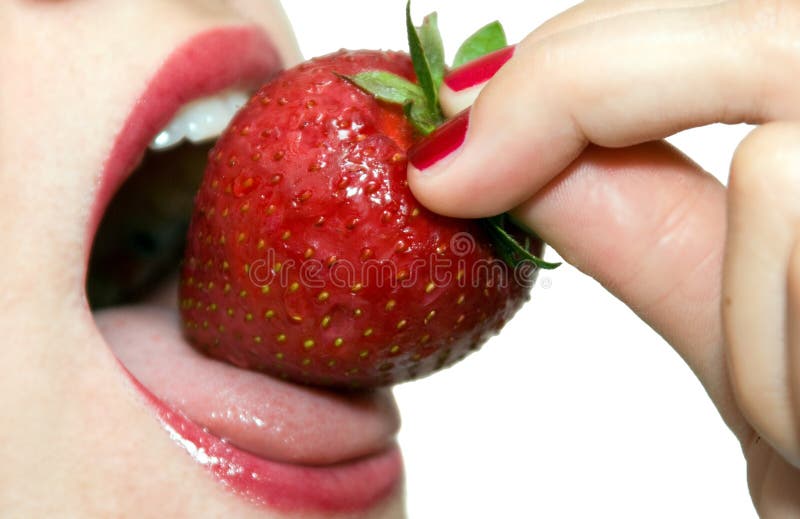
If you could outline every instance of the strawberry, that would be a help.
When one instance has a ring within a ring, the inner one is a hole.
[[[425,375],[460,360],[497,332],[527,299],[535,266],[552,267],[529,254],[542,246],[537,240],[524,246],[515,241],[504,217],[481,221],[447,218],[426,210],[413,197],[406,182],[406,151],[421,136],[442,121],[435,94],[444,69],[434,14],[419,30],[409,23],[412,57],[399,52],[341,51],[300,64],[263,86],[240,111],[211,151],[190,227],[181,285],[181,309],[187,338],[206,354],[244,368],[261,371],[303,383],[340,387],[388,385]],[[534,266],[521,276],[520,266]]]

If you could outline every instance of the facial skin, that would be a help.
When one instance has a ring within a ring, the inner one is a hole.
[[[5,251],[0,257],[0,326],[4,340],[0,352],[0,441],[3,463],[0,469],[0,517],[286,517],[231,494],[174,444],[122,372],[87,307],[84,294],[84,277],[91,236],[87,231],[98,178],[115,137],[151,76],[175,48],[195,35],[216,27],[252,23],[263,25],[287,65],[296,62],[300,55],[278,3],[260,0],[141,0],[134,2],[11,0],[0,2],[0,240]],[[397,517],[403,515],[400,495],[367,512],[362,517]]]

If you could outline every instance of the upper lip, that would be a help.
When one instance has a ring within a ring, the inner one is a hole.
[[[89,224],[88,235],[93,236],[102,213],[113,194],[132,171],[151,140],[158,133],[183,105],[189,101],[233,87],[254,89],[280,69],[281,59],[268,37],[258,28],[251,26],[243,26],[211,30],[199,35],[173,52],[137,100],[133,110],[117,134],[111,151],[104,164]]]
[[[237,369],[206,359],[188,358],[201,355],[182,344],[176,316],[157,313],[138,321],[142,316],[122,311],[127,321],[116,319],[122,314],[111,312],[112,319],[98,320],[111,347],[125,349],[135,342],[136,348],[119,355],[133,375],[146,384],[153,393],[190,418],[243,448],[272,459],[304,464],[338,464],[391,449],[399,423],[394,405],[384,392],[350,398],[270,380],[266,376],[242,371],[239,378],[230,374]],[[132,171],[151,140],[185,102],[230,88],[240,87],[252,90],[278,71],[282,63],[268,37],[257,27],[243,26],[211,30],[196,36],[171,54],[143,92],[117,135],[102,172],[87,233],[92,237],[112,195]],[[258,431],[259,414],[265,409],[279,409],[282,428],[273,428],[260,438]],[[235,379],[245,385],[227,398],[196,398],[199,393],[219,390]],[[344,420],[354,420],[365,432],[342,426]],[[157,329],[159,320],[168,322],[174,333]],[[156,348],[166,348],[165,342],[174,345],[163,354]],[[223,409],[209,409],[214,405],[229,406]],[[201,375],[194,380],[192,370]],[[264,394],[254,394],[260,388]]]

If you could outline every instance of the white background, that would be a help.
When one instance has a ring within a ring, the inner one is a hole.
[[[530,302],[496,339],[461,364],[427,379],[396,388],[404,422],[400,438],[406,460],[408,507],[410,518],[570,518],[599,517],[628,518],[755,518],[745,482],[745,467],[739,447],[691,372],[665,342],[593,281],[567,265],[541,276]],[[306,58],[344,48],[406,49],[403,15],[404,0],[328,2],[285,0],[285,6]],[[492,19],[501,19],[511,42],[520,40],[536,26],[574,3],[570,1],[525,2],[494,0],[479,3],[438,0],[414,0],[415,21],[431,10],[437,10],[449,60],[460,42],[474,30]],[[704,167],[725,180],[732,151],[749,128],[716,126],[683,133],[670,139]],[[546,259],[558,259],[550,250]]]

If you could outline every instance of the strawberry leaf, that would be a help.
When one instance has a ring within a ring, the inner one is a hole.
[[[539,268],[550,270],[557,268],[561,263],[555,263],[547,262],[537,256],[533,255],[529,250],[529,240],[526,240],[526,245],[524,246],[517,241],[506,229],[509,219],[507,214],[502,214],[494,217],[486,218],[482,220],[494,244],[498,254],[510,267],[516,268],[521,264],[525,262],[532,262]]]
[[[435,82],[430,64],[424,50],[421,38],[412,21],[409,1],[406,7],[406,24],[410,54],[415,72],[420,85],[428,102],[430,113],[437,115],[440,120],[442,120],[438,97],[438,89]]]
[[[503,48],[507,46],[507,42],[503,27],[498,21],[494,21],[481,28],[469,37],[459,48],[457,52],[452,66],[455,68],[492,52]]]
[[[340,75],[342,78],[351,82],[366,92],[371,94],[382,101],[404,105],[409,102],[425,104],[426,100],[425,95],[420,86],[413,83],[400,76],[386,71],[377,70],[363,72],[353,76]]]
[[[404,113],[418,132],[423,135],[428,135],[434,131],[441,121],[431,114],[428,108],[427,104],[424,100],[421,102],[409,102],[404,105]]]
[[[409,81],[402,77],[389,72],[377,70],[363,72],[354,76],[336,75],[341,78],[352,83],[367,93],[382,101],[402,105],[406,116],[418,132],[424,135],[431,133],[442,120],[435,114],[431,112],[427,99],[420,86]]]
[[[425,17],[422,25],[418,29],[418,33],[423,51],[429,66],[434,88],[437,95],[442,83],[445,69],[444,51],[441,36],[438,27],[438,17],[436,11]]]

